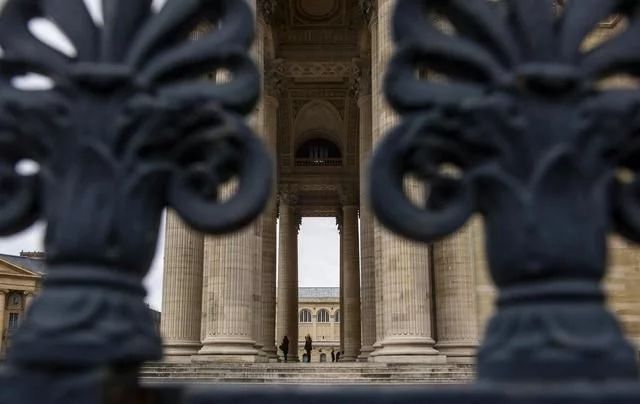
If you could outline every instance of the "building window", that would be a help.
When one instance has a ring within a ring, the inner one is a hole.
[[[318,320],[317,321],[321,323],[326,323],[330,321],[330,316],[329,312],[325,309],[322,309],[318,311],[318,315],[317,316]]]
[[[336,310],[335,315],[335,322],[340,322],[340,311],[338,310]]]
[[[299,322],[302,323],[311,323],[312,321],[312,316],[311,311],[307,309],[304,309],[300,311],[299,316]]]
[[[18,328],[19,320],[19,314],[17,313],[10,313],[9,315],[8,328],[10,331]]]

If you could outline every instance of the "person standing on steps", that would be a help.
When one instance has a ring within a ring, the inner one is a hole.
[[[336,356],[335,351],[333,348],[331,351],[331,357],[332,363],[336,362]]]
[[[307,336],[305,338],[305,342],[304,349],[306,353],[307,361],[307,362],[311,362],[312,338],[308,333]]]
[[[287,338],[286,334],[283,338],[282,342],[279,347],[280,349],[283,353],[285,364],[288,360],[289,342],[288,336]]]

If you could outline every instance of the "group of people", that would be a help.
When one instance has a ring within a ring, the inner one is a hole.
[[[305,358],[303,358],[303,362],[311,362],[311,352],[313,348],[313,342],[311,337],[308,333],[305,339],[305,343],[304,348],[305,354]],[[289,345],[289,341],[288,336],[285,335],[281,343],[278,348],[282,351],[285,362],[288,362]],[[331,358],[332,362],[338,362],[344,353],[342,352],[337,352],[337,354],[333,348],[331,354]]]

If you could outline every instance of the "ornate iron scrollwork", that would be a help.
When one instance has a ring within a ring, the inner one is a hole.
[[[459,229],[475,211],[484,215],[491,276],[500,290],[498,308],[479,353],[479,378],[506,381],[611,379],[632,380],[639,376],[633,348],[624,338],[613,315],[605,309],[600,283],[605,272],[607,234],[614,230],[634,241],[640,241],[640,186],[638,158],[640,92],[635,88],[606,89],[601,81],[616,75],[636,76],[640,70],[639,2],[619,0],[584,0],[568,2],[562,15],[556,16],[552,0],[507,0],[498,4],[483,0],[399,0],[394,20],[394,33],[398,48],[389,68],[385,89],[390,102],[404,120],[379,146],[371,167],[371,201],[378,218],[393,231],[430,243]],[[584,41],[601,21],[618,14],[628,21],[627,29],[590,50]],[[411,173],[426,185],[425,206],[414,205],[403,190],[403,179]],[[429,14],[434,12],[447,29],[442,29]],[[426,79],[415,72],[427,72]]]
[[[35,300],[20,331],[14,337],[8,359],[9,366],[24,369],[35,366],[62,367],[132,366],[161,357],[161,343],[146,305],[141,282],[153,258],[163,207],[173,207],[189,225],[204,232],[221,233],[237,229],[253,220],[265,206],[270,193],[271,163],[261,143],[243,122],[242,115],[251,112],[259,96],[259,73],[247,53],[253,39],[254,16],[244,1],[169,0],[159,12],[152,9],[152,0],[111,0],[103,2],[103,24],[95,23],[82,0],[9,0],[0,18],[0,234],[12,234],[40,219],[47,220],[46,243],[48,270],[42,294]],[[28,28],[35,18],[45,18],[54,23],[75,48],[68,55],[44,43]],[[47,88],[26,89],[16,85],[16,79],[35,72],[51,81]],[[217,28],[193,41],[188,37],[205,15]],[[33,160],[41,166],[37,174],[25,175],[16,170],[16,164],[25,159]],[[220,185],[236,179],[238,191],[227,201],[218,198]],[[205,73],[226,68],[231,78],[223,84],[205,80]]]

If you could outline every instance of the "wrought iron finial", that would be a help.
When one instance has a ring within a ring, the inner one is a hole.
[[[111,0],[103,2],[104,24],[95,23],[82,0],[9,0],[0,18],[0,127],[0,234],[12,234],[41,218],[47,221],[46,244],[48,271],[43,292],[36,300],[20,331],[14,337],[8,363],[20,366],[42,365],[89,366],[112,364],[135,364],[161,357],[161,345],[143,298],[142,280],[153,258],[163,207],[170,206],[195,229],[220,234],[248,224],[263,208],[269,198],[271,165],[263,146],[243,122],[242,115],[251,112],[259,96],[259,73],[247,54],[253,38],[253,15],[245,1],[169,0],[159,12],[152,9],[152,0]],[[63,53],[42,42],[29,28],[31,20],[45,17],[54,23],[74,47],[72,54]],[[50,88],[27,90],[16,85],[16,79],[32,72],[49,78]],[[224,203],[218,199],[218,188],[234,178],[239,184],[236,194]],[[205,15],[217,28],[191,41],[189,35]],[[24,176],[14,168],[24,158],[40,164],[40,172]],[[225,68],[232,77],[223,84],[205,80],[205,73]]]
[[[535,380],[636,379],[638,372],[633,348],[624,338],[615,318],[605,309],[600,283],[605,272],[607,234],[614,231],[640,242],[640,186],[637,143],[640,126],[640,92],[636,89],[604,89],[601,80],[620,74],[637,75],[640,70],[640,53],[637,49],[640,3],[622,0],[584,0],[567,2],[563,15],[556,16],[553,0],[506,0],[499,7],[486,0],[399,0],[393,21],[398,50],[389,67],[385,90],[390,102],[404,120],[379,146],[371,167],[371,201],[378,218],[391,229],[415,239],[430,242],[456,231],[477,211],[485,217],[488,256],[492,276],[500,291],[497,313],[491,323],[479,355],[479,375],[482,379],[531,381]],[[625,16],[630,24],[617,36],[588,51],[582,44],[598,23],[616,13]],[[426,206],[415,206],[403,191],[403,179],[411,173],[428,185]],[[443,29],[429,14],[434,12],[450,29]],[[422,79],[414,73],[419,70],[428,72]]]

